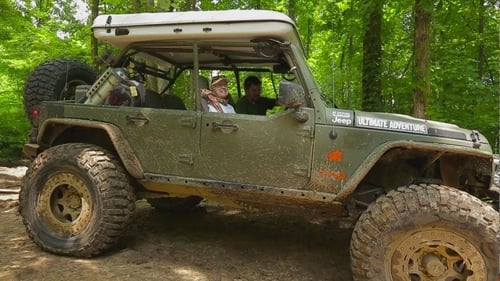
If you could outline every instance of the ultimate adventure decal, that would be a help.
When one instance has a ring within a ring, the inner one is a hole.
[[[360,116],[355,117],[357,127],[371,128],[375,129],[388,130],[421,134],[428,134],[428,128],[426,124],[408,122],[392,120],[378,118],[372,117]]]

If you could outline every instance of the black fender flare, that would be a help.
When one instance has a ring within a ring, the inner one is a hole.
[[[112,124],[95,121],[74,119],[50,118],[45,121],[39,130],[37,141],[42,147],[50,147],[58,137],[65,129],[77,127],[90,128],[104,131],[108,136],[112,143],[113,147],[128,173],[134,178],[139,179],[144,178],[144,172],[141,164],[139,160],[136,156],[132,148],[123,136],[119,128]]]

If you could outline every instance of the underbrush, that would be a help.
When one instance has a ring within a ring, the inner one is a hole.
[[[22,98],[17,97],[13,94],[5,93],[0,93],[0,159],[7,160],[14,160],[23,158],[22,151],[22,146],[26,141],[30,129],[30,125],[24,113],[22,101]]]

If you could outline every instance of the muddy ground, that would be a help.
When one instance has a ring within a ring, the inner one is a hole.
[[[116,246],[105,254],[92,259],[83,259],[53,255],[40,250],[27,236],[21,219],[17,212],[17,191],[20,186],[20,178],[24,172],[23,166],[17,169],[0,167],[0,252],[0,280],[125,280],[226,281],[305,280],[318,281],[325,280],[352,281],[350,269],[348,249],[351,230],[339,229],[333,222],[314,220],[310,218],[266,213],[250,213],[206,203],[192,212],[184,214],[169,214],[156,212],[145,201],[138,201],[136,214],[131,225]]]

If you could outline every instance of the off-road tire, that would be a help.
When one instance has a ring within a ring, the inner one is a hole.
[[[187,212],[194,209],[201,201],[203,198],[195,196],[190,196],[185,198],[174,198],[176,197],[168,198],[148,198],[147,200],[149,204],[159,211],[166,212]]]
[[[496,238],[499,232],[499,213],[483,202],[467,193],[449,187],[437,185],[413,185],[392,191],[378,199],[362,214],[353,231],[350,251],[353,276],[356,281],[365,280],[402,280],[406,281],[421,280],[475,280],[490,281],[497,280],[499,247]]]
[[[25,83],[24,94],[24,104],[25,112],[32,126],[34,122],[33,117],[33,112],[38,110],[39,103],[43,101],[64,100],[71,100],[75,98],[75,94],[76,86],[81,85],[92,85],[98,77],[98,73],[88,65],[80,61],[72,59],[57,59],[47,61],[39,65],[30,75]]]
[[[28,234],[36,244],[43,249],[56,254],[84,257],[94,256],[109,248],[119,238],[134,212],[136,199],[128,177],[120,163],[113,155],[98,146],[72,143],[52,147],[38,155],[27,170],[19,196],[20,205],[19,210]]]

